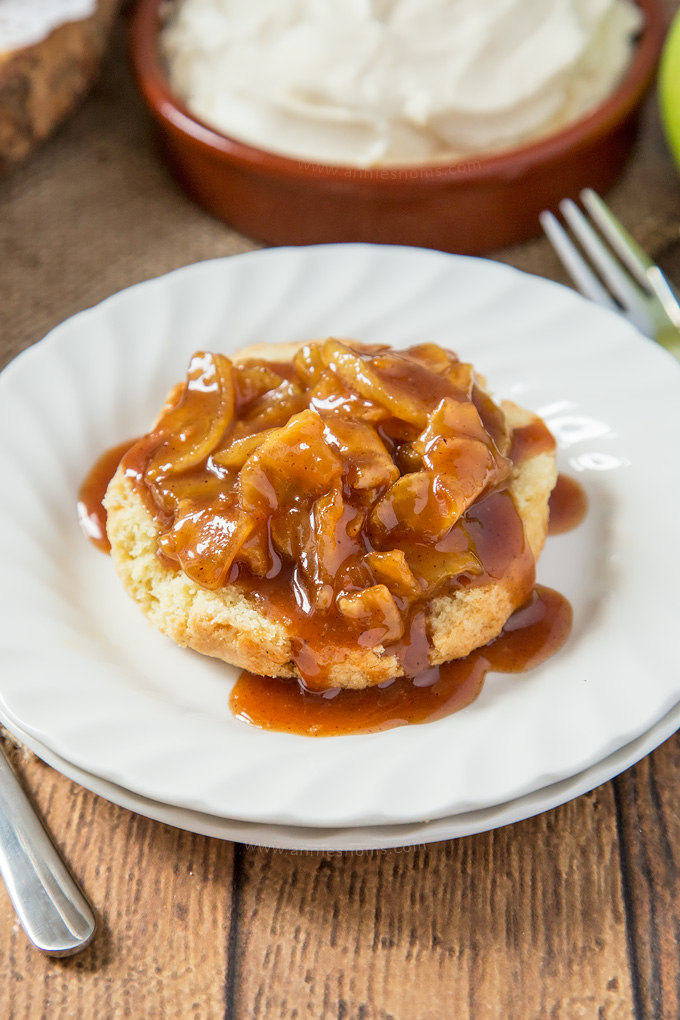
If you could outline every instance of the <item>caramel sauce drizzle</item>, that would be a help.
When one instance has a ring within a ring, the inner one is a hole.
[[[379,687],[360,690],[337,690],[315,695],[305,691],[295,682],[241,673],[230,695],[230,708],[237,719],[260,728],[311,736],[334,736],[352,733],[370,733],[405,725],[431,722],[468,707],[481,692],[487,672],[520,673],[535,667],[559,650],[569,635],[572,622],[572,607],[563,596],[549,588],[537,585],[528,604],[513,614],[497,638],[463,658],[434,667],[414,678],[401,677]]]
[[[587,514],[588,506],[587,494],[579,482],[567,475],[559,474],[557,483],[551,494],[549,504],[549,535],[559,535],[572,531],[581,524]]]
[[[109,484],[123,456],[134,444],[137,440],[129,440],[106,450],[97,460],[89,471],[78,492],[77,510],[80,526],[86,536],[100,551],[110,554],[111,548],[106,529],[106,511],[102,502]]]
[[[539,419],[509,435],[502,412],[476,383],[470,367],[431,344],[397,356],[386,348],[347,348],[331,340],[325,345],[309,345],[290,363],[251,361],[233,366],[223,355],[194,355],[185,387],[178,388],[153,431],[135,443],[120,444],[97,461],[80,490],[78,510],[83,531],[101,550],[108,551],[103,494],[120,461],[161,528],[158,555],[168,568],[181,569],[205,588],[235,585],[256,601],[264,614],[285,623],[294,636],[292,657],[302,677],[301,683],[242,675],[230,702],[237,717],[259,726],[307,734],[361,732],[434,719],[463,707],[477,696],[488,669],[513,672],[528,668],[555,651],[569,632],[570,609],[561,596],[535,585],[535,563],[507,485],[512,465],[555,446],[553,436]],[[432,598],[510,574],[517,611],[495,642],[466,658],[432,669],[425,613]],[[363,691],[328,691],[328,670],[350,650],[380,644],[395,657],[406,677]],[[455,464],[462,478],[476,478],[477,492],[463,511],[451,515],[452,526],[441,526],[453,496],[437,492],[430,479]],[[293,481],[294,497],[289,498],[265,459],[250,456],[293,416],[300,425],[275,463]],[[580,485],[560,482],[550,509],[560,531],[579,522]],[[395,479],[407,477],[410,490],[397,515],[388,497]],[[332,523],[310,537],[310,521],[324,516]],[[367,370],[352,389],[345,378],[358,367]],[[404,554],[398,572],[389,557],[395,546]],[[210,557],[199,555],[208,538],[212,541]],[[377,593],[375,605],[365,602],[367,589]],[[459,433],[448,425],[452,410]],[[319,415],[326,433],[319,443]]]

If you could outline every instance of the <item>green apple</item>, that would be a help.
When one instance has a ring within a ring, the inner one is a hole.
[[[661,110],[666,136],[673,156],[680,170],[680,11],[675,17],[667,36],[661,62],[659,81],[659,91]]]

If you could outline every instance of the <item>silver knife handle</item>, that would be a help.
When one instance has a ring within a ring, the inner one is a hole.
[[[68,956],[83,950],[93,938],[96,924],[93,913],[51,840],[21,786],[3,750],[0,745],[0,870],[17,915],[27,935],[37,948],[52,956]]]

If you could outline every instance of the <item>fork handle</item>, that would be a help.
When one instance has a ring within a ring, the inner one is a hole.
[[[94,936],[96,922],[93,913],[51,840],[21,786],[3,750],[0,745],[0,870],[17,915],[27,935],[37,948],[50,955],[63,957],[73,955],[86,947]]]

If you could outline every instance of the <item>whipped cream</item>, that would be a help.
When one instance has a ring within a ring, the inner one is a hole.
[[[96,0],[0,0],[0,53],[5,53],[35,44],[45,38],[56,28],[63,23],[87,18],[93,15],[96,9]]]
[[[323,163],[363,167],[379,164],[416,163],[505,149],[552,132],[584,115],[612,92],[626,71],[643,16],[633,0],[256,0],[178,0],[164,28],[161,41],[172,88],[198,118],[230,136],[282,155]]]

